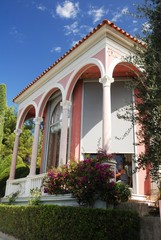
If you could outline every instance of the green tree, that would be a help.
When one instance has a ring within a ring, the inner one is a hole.
[[[23,126],[21,135],[20,136],[19,147],[18,151],[18,155],[21,156],[21,157],[24,161],[27,156],[31,156],[32,150],[33,137],[32,130],[28,129],[27,129]]]
[[[1,148],[3,136],[4,120],[6,105],[6,85],[4,84],[0,84],[0,158],[1,156]]]
[[[13,107],[7,107],[6,110],[5,117],[4,130],[4,134],[2,142],[2,159],[5,159],[5,157],[10,155],[13,151],[13,148],[15,139],[15,135],[14,131],[16,127],[16,113]],[[20,140],[19,144],[18,155],[24,160],[26,155],[31,155],[33,138],[33,134],[32,134],[34,126],[32,124],[32,128],[29,124],[25,125],[24,123],[24,126],[22,128],[22,132],[20,136]]]
[[[9,162],[11,161],[11,157],[13,150],[15,138],[15,134],[14,131],[16,127],[16,113],[13,107],[6,107],[5,117],[4,128],[4,133],[2,143],[2,158],[0,166],[0,172],[1,172],[7,164],[8,167],[8,164],[3,162],[5,161]],[[18,151],[18,155],[25,163],[27,158],[31,157],[32,149],[33,138],[34,128],[33,120],[32,119],[25,121],[22,127],[22,132],[20,136],[19,146]],[[40,143],[38,153],[38,162],[40,161],[41,151],[41,144],[42,142],[40,138]]]
[[[12,154],[14,144],[15,136],[14,132],[16,125],[16,114],[13,107],[6,107],[5,117],[4,128],[4,133],[2,143],[2,151],[1,156],[3,161],[5,157],[11,154]]]
[[[161,43],[160,45],[161,37],[161,2],[157,0],[146,0],[144,4],[137,9],[147,21],[144,30],[143,40],[146,42],[146,47],[139,49],[135,49],[137,54],[135,57],[131,57],[130,61],[136,64],[141,66],[142,70],[141,76],[137,78],[133,79],[133,87],[137,90],[135,96],[138,100],[135,106],[136,111],[133,120],[140,125],[140,130],[138,134],[139,144],[145,146],[145,153],[141,153],[138,157],[138,168],[148,169],[153,181],[158,181],[160,176],[159,175],[159,167],[161,164],[161,98]]]
[[[14,131],[16,127],[16,118],[17,113],[15,111],[13,107],[6,107],[5,116],[4,128],[4,132],[2,142],[2,152],[1,150],[2,157],[0,163],[0,197],[4,197],[6,181],[8,179],[9,175],[12,157],[13,148],[15,139],[15,135]],[[15,177],[18,178],[24,177],[28,175],[29,173],[29,166],[25,163],[27,163],[27,159],[31,157],[32,149],[33,138],[34,128],[33,119],[28,119],[30,120],[25,121],[22,127],[22,132],[20,136],[19,144],[17,161],[16,166],[16,172]],[[41,154],[42,138],[40,138],[40,143],[38,151],[38,160],[37,158],[38,167],[40,162]],[[42,136],[42,133],[40,133],[40,136]]]

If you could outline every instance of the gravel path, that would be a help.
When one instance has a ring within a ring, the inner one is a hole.
[[[17,239],[11,236],[5,234],[1,232],[0,233],[0,240],[17,240]]]

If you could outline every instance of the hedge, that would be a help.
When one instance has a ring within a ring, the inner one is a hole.
[[[73,240],[122,240],[126,239],[131,240],[139,240],[140,224],[139,218],[137,213],[129,211],[112,209],[94,209],[79,207],[71,207],[51,205],[27,206],[16,206],[0,205],[0,231],[6,233],[15,237],[21,240],[68,240],[66,239]]]

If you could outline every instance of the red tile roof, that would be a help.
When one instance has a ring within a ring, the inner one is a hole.
[[[126,37],[135,42],[142,45],[143,46],[145,46],[145,44],[131,35],[127,33],[127,32],[122,29],[118,27],[112,22],[109,21],[105,19],[106,20],[103,20],[101,24],[99,24],[90,32],[78,42],[69,50],[56,61],[44,71],[28,85],[14,98],[13,97],[13,101],[14,101],[30,87],[42,77],[53,68],[67,56],[75,49],[85,41],[92,35],[96,32],[102,27],[105,25],[107,25],[119,32]]]

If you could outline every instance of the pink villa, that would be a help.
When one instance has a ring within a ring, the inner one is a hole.
[[[127,57],[131,54],[135,54],[134,49],[134,45],[144,46],[144,44],[106,19],[94,29],[47,69],[24,89],[14,98],[14,102],[19,104],[17,122],[15,133],[15,140],[10,175],[6,187],[6,196],[19,190],[21,198],[26,198],[30,196],[30,190],[37,187],[40,188],[44,176],[48,169],[53,166],[56,167],[74,161],[83,160],[85,152],[92,156],[97,154],[98,148],[102,148],[108,153],[114,153],[125,157],[130,167],[134,170],[137,163],[131,159],[145,149],[136,146],[137,140],[136,133],[138,130],[138,126],[133,126],[131,122],[118,118],[118,113],[123,113],[128,105],[135,102],[133,91],[126,87],[131,78],[139,76],[140,72],[138,67],[127,62]],[[31,157],[30,172],[26,178],[14,179],[19,143],[19,137],[22,131],[21,129],[25,119],[34,118],[35,127],[33,144]],[[146,196],[151,194],[153,187],[149,179],[145,179],[146,171],[141,170],[132,175],[130,185],[132,192],[132,198],[137,199],[146,199]],[[37,153],[39,142],[40,127],[43,123],[43,141],[40,174],[36,175],[36,169]]]

